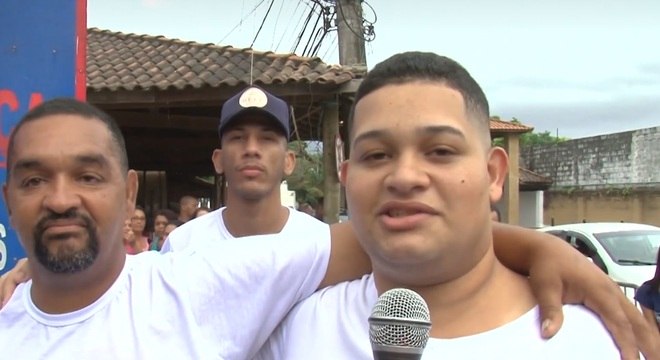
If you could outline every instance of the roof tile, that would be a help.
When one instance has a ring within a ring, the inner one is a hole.
[[[162,36],[127,34],[94,28],[89,28],[88,33],[87,72],[87,83],[89,88],[95,91],[125,89],[150,89],[154,87],[160,90],[172,88],[181,89],[188,86],[197,88],[202,87],[234,86],[240,83],[250,83],[250,65],[254,66],[252,73],[254,83],[259,84],[285,83],[290,82],[333,84],[339,85],[364,74],[339,66],[332,66],[324,63],[318,58],[301,57],[293,54],[278,54],[231,47],[169,39]]]
[[[532,127],[508,121],[504,121],[497,117],[491,117],[490,122],[490,130],[495,132],[500,131],[498,132],[517,133],[524,133],[532,131],[534,128]]]

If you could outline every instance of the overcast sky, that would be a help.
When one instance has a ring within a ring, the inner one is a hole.
[[[367,60],[369,68],[394,53],[410,50],[432,51],[453,58],[465,66],[482,86],[491,104],[491,114],[507,119],[514,117],[540,131],[576,138],[656,126],[660,126],[660,0],[412,0],[408,1],[372,0],[363,5],[365,19],[374,23],[375,39],[367,44]],[[88,0],[88,26],[128,33],[158,35],[190,41],[228,45],[241,48],[250,46],[269,7],[271,0]],[[262,51],[291,52],[310,7],[311,0],[272,0],[271,10],[253,47]],[[327,63],[338,63],[336,32],[330,32],[317,53]],[[301,54],[313,28],[310,24],[296,52]]]

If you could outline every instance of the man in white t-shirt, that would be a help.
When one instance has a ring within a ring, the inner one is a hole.
[[[105,325],[118,328],[108,345],[112,354],[126,358],[160,354],[187,354],[194,358],[205,358],[210,352],[226,358],[242,358],[251,356],[292,304],[309,294],[324,275],[323,286],[367,272],[361,249],[351,241],[355,237],[347,225],[333,225],[332,255],[328,260],[329,246],[328,226],[306,215],[281,206],[277,187],[282,176],[291,170],[293,159],[286,147],[288,136],[288,108],[284,102],[256,87],[250,87],[224,104],[220,128],[222,148],[214,151],[215,168],[231,179],[228,207],[191,221],[172,233],[170,248],[185,255],[168,255],[162,260],[154,255],[114,259],[125,266],[118,269],[105,252],[98,251],[107,266],[95,265],[94,275],[86,267],[79,271],[85,280],[72,292],[69,285],[55,288],[67,289],[64,299],[73,300],[63,309],[51,309],[40,304],[34,294],[53,277],[68,281],[63,275],[49,274],[40,263],[31,262],[30,268],[38,270],[35,281],[22,286],[0,315],[0,323],[12,319],[13,326],[25,330],[23,339],[19,331],[11,340],[0,337],[0,341],[29,347],[35,358],[45,354],[56,359],[58,354],[40,346],[28,346],[54,327],[68,329],[66,335],[81,332],[93,334]],[[572,264],[571,256],[553,242],[544,242],[544,235],[511,227],[500,227],[499,231],[503,255],[524,272],[527,261],[541,274],[556,263],[563,270],[538,279],[540,295],[551,306],[560,299],[561,282],[569,282],[577,289],[582,289],[612,323],[627,324],[612,298],[616,291],[603,286],[602,273],[586,270],[578,278],[572,275],[580,270]],[[73,108],[56,109],[32,119],[33,125],[41,124],[47,131],[76,134],[68,139],[66,135],[48,136],[61,142],[48,143],[48,152],[57,153],[60,147],[76,151],[71,144],[91,146],[88,139],[94,139],[96,146],[104,144],[94,137],[81,137],[70,129],[95,124],[94,119],[106,119],[107,115],[85,108],[81,115]],[[107,125],[117,144],[119,166],[125,183],[124,203],[103,206],[104,222],[124,221],[122,207],[129,211],[134,204],[134,173],[127,169],[123,141],[115,125]],[[42,117],[82,115],[82,119],[68,119],[72,124],[61,122],[54,131]],[[13,217],[15,222],[31,220],[40,213],[32,210]],[[77,350],[80,356],[90,349],[101,348],[92,338]],[[78,202],[73,207],[99,207],[94,201],[108,200],[104,197]],[[57,185],[49,177],[33,179],[39,187]],[[257,234],[276,234],[272,236],[245,237],[234,243],[217,240]],[[46,160],[48,174],[76,170],[55,167]],[[13,188],[11,180],[5,190],[6,195],[29,195]],[[634,348],[634,338],[624,332],[620,341]],[[102,157],[99,168],[115,168],[113,163]],[[91,175],[83,180],[105,185],[105,175],[102,182]],[[67,343],[67,336],[51,338],[51,343]],[[110,229],[98,229],[99,234],[112,238]],[[25,239],[32,238],[27,227],[20,235]],[[546,335],[554,333],[560,326],[556,321]],[[81,221],[82,215],[73,212],[74,222]],[[99,137],[98,126],[88,131]],[[186,333],[171,341],[172,333]],[[88,296],[79,296],[79,292],[89,293],[90,289],[96,289]],[[42,143],[31,138],[21,143]],[[507,241],[506,236],[518,237],[518,241]],[[125,347],[114,346],[116,342],[129,344]],[[48,298],[60,300],[56,292]],[[102,275],[105,281],[90,280]],[[128,330],[121,327],[132,323],[133,327]],[[67,154],[68,158],[80,157],[74,153]],[[70,349],[63,344],[62,355]],[[114,161],[114,152],[105,152]],[[576,299],[575,292],[564,296]],[[70,230],[64,230],[64,236],[70,236]],[[127,307],[134,316],[125,314]],[[164,342],[169,346],[153,346]],[[112,217],[105,213],[112,209]]]
[[[304,213],[281,205],[280,182],[293,172],[296,162],[295,155],[287,146],[290,136],[290,119],[289,104],[258,86],[247,87],[223,103],[218,130],[221,148],[213,150],[212,159],[216,173],[223,174],[227,182],[226,206],[184,224],[173,231],[168,237],[160,252],[179,251],[192,246],[202,250],[207,244],[249,235],[268,234],[279,234],[283,236],[298,236],[302,234],[314,234],[310,229],[319,225],[319,221]],[[519,268],[531,257],[531,264],[547,262],[553,266],[567,258],[554,237],[542,233],[511,226],[502,225],[497,227],[493,234],[499,241],[498,253],[518,255],[504,257],[508,265]],[[331,225],[332,237],[341,240],[351,240],[347,244],[357,243],[348,223]],[[347,263],[350,256],[359,258],[363,251],[346,246],[333,250],[333,257],[341,259]],[[346,277],[353,273],[353,266],[346,271],[340,266],[333,275],[333,279]],[[546,248],[559,248],[561,255],[555,256]],[[364,268],[367,273],[371,268]]]
[[[599,319],[582,306],[564,306],[564,326],[551,340],[542,339],[538,326],[538,309],[528,279],[504,267],[494,254],[489,205],[500,199],[508,165],[507,155],[503,149],[490,146],[488,102],[480,87],[462,66],[450,59],[430,53],[410,52],[395,55],[374,67],[362,82],[356,95],[350,127],[351,158],[342,165],[341,180],[346,189],[352,224],[362,245],[372,260],[373,273],[353,282],[344,283],[321,290],[295,307],[261,351],[259,357],[269,359],[308,359],[312,353],[315,359],[373,359],[367,320],[379,294],[396,287],[410,288],[420,294],[429,306],[432,326],[423,359],[620,359],[619,350]]]
[[[281,205],[280,192],[280,183],[285,176],[290,175],[295,166],[295,156],[287,147],[290,131],[290,117],[288,103],[257,86],[248,86],[223,104],[219,127],[220,148],[213,151],[212,159],[216,172],[224,175],[227,181],[227,193],[226,206],[180,226],[171,233],[161,251],[181,251],[192,246],[203,251],[208,244],[248,235],[265,234],[279,234],[283,236],[298,236],[302,233],[313,234],[312,228],[318,226],[319,222],[309,215]],[[586,269],[580,273],[591,274],[583,279],[574,276],[578,270],[573,263],[572,252],[550,235],[517,227],[498,224],[492,228],[497,254],[507,266],[532,274],[554,275],[556,280],[577,284],[576,289],[595,289],[594,285],[609,281],[606,276],[594,269]],[[547,278],[531,276],[530,280],[536,282],[537,295],[545,305],[554,305],[561,297],[548,289],[555,289]],[[361,249],[349,246],[333,248],[332,257],[347,265],[362,263],[358,260],[363,254]],[[330,225],[333,240],[355,244],[355,235],[347,223]],[[355,273],[352,266],[332,268],[327,279],[341,279]],[[606,303],[611,297],[594,292],[591,299],[596,303]],[[550,336],[559,328],[556,316],[551,325],[546,328],[545,336]],[[559,313],[546,311],[544,315],[546,319]],[[619,289],[612,286],[610,291],[616,295]],[[365,273],[371,269],[363,268]]]
[[[245,236],[275,234],[281,237],[301,238],[314,236],[320,227],[330,232],[328,225],[306,214],[281,205],[280,184],[285,177],[291,174],[295,166],[295,154],[288,148],[290,113],[288,103],[257,86],[248,86],[223,103],[218,130],[221,148],[213,150],[212,159],[216,173],[223,174],[227,182],[226,206],[187,222],[170,233],[160,252],[188,251],[191,247],[204,252],[209,244]],[[329,269],[322,286],[326,286],[340,279],[368,272],[370,268],[368,259],[354,238],[345,224],[335,228],[333,237],[342,246],[333,246],[332,257],[344,265]]]
[[[338,266],[330,264],[330,233],[327,225],[319,222],[307,224],[308,233],[244,237],[241,241],[210,243],[203,247],[163,255],[153,252],[127,257],[122,242],[123,223],[134,211],[138,177],[128,166],[123,137],[115,122],[106,114],[90,105],[70,99],[57,99],[43,103],[24,116],[10,136],[7,163],[7,182],[3,189],[11,221],[28,256],[32,280],[21,285],[0,312],[0,347],[4,359],[67,359],[71,358],[132,359],[245,359],[251,357],[293,305],[317,289],[327,270]]]
[[[226,206],[187,223],[173,231],[168,238],[162,250],[164,252],[182,250],[193,244],[200,247],[220,239],[229,239],[249,235],[300,232],[308,233],[307,224],[318,227],[318,222],[312,218],[280,204],[280,183],[287,176],[291,174],[295,166],[295,155],[288,147],[289,133],[289,108],[285,101],[256,86],[249,86],[226,101],[223,105],[218,129],[220,142],[220,148],[213,151],[212,159],[216,172],[224,175],[228,185],[227,191]]]

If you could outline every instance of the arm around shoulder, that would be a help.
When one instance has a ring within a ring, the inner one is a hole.
[[[349,222],[343,222],[330,225],[331,239],[331,252],[328,267],[324,278],[319,286],[319,289],[345,281],[353,280],[371,272],[371,263],[369,258],[360,245],[353,229]]]

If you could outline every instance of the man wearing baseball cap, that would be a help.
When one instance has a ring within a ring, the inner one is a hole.
[[[214,242],[249,235],[268,234],[306,231],[311,226],[318,226],[318,220],[304,213],[281,205],[280,183],[287,176],[291,174],[295,166],[295,155],[288,147],[290,131],[290,113],[288,103],[257,86],[249,86],[223,103],[218,129],[221,146],[213,152],[212,159],[216,172],[224,175],[227,181],[227,191],[226,206],[185,224],[171,233],[164,247],[164,251],[180,250],[192,244],[203,246],[204,242]]]
[[[264,117],[273,120],[274,124],[278,125],[284,133],[287,140],[289,140],[290,131],[289,128],[289,121],[290,117],[288,104],[284,101],[256,86],[250,86],[234,96],[225,102],[222,108],[219,129],[220,138],[223,130],[233,123],[251,114]]]

